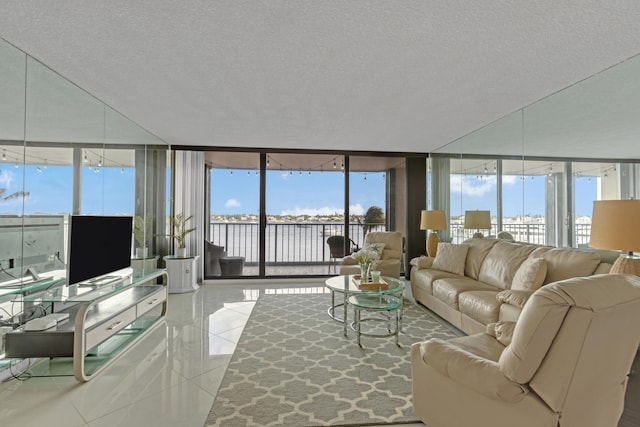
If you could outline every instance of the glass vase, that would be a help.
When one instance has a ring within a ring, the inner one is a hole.
[[[371,264],[360,264],[361,278],[361,283],[367,283],[370,271]]]

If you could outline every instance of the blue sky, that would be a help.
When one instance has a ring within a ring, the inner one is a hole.
[[[276,215],[330,215],[343,213],[344,197],[344,178],[341,171],[309,172],[308,171],[267,171],[267,214]],[[211,173],[212,187],[211,194],[212,214],[259,214],[259,178],[254,171],[232,170],[216,169]],[[365,173],[351,173],[350,213],[355,214],[362,214],[371,206],[378,206],[384,209],[385,203],[385,180],[382,173],[367,173],[365,182]]]
[[[267,177],[267,214],[314,215],[330,215],[342,212],[344,183],[342,171],[308,172],[269,171]],[[0,166],[0,187],[7,188],[7,194],[22,190],[23,174],[27,181],[26,190],[32,194],[25,201],[25,213],[70,213],[72,205],[72,168],[68,166],[50,166],[37,172],[37,165],[15,168],[9,163]],[[83,172],[82,212],[88,214],[132,214],[134,207],[134,168],[102,168],[97,172],[85,166]],[[212,176],[211,212],[215,214],[257,214],[259,210],[259,178],[254,171],[238,170],[214,169]],[[544,215],[545,176],[528,177],[523,181],[517,176],[507,176],[503,182],[504,216],[527,215]],[[496,179],[491,176],[479,180],[474,176],[458,176],[452,178],[451,215],[461,215],[466,210],[474,209],[489,210],[495,213],[496,197]],[[351,173],[350,210],[352,214],[362,214],[371,206],[385,207],[385,180],[382,173],[367,173],[365,182],[364,173]],[[576,215],[591,216],[593,201],[597,196],[597,180],[584,177],[575,181],[576,191]],[[0,202],[0,213],[22,213],[22,199]]]
[[[509,217],[524,215],[545,215],[546,176],[528,176],[523,179],[519,176],[510,175],[503,177],[503,215]],[[474,175],[457,175],[452,178],[451,187],[451,216],[463,215],[465,210],[490,210],[495,216],[496,210],[497,191],[496,176],[490,176],[479,179]],[[593,201],[597,199],[597,180],[586,177],[574,180],[576,195],[576,216],[591,216],[593,207]]]
[[[22,190],[22,182],[26,181],[25,190],[29,192],[30,196],[24,199],[24,210],[25,214],[42,213],[58,214],[63,213],[70,213],[72,209],[72,197],[73,171],[71,166],[49,166],[45,168],[36,165],[20,166],[16,168],[10,165],[3,165],[0,169],[0,186],[7,189],[5,195]],[[118,214],[133,214],[134,206],[134,186],[135,172],[133,168],[99,168],[99,172],[87,167],[82,167],[82,174],[83,189],[82,194],[82,213],[107,215]],[[23,200],[20,198],[0,203],[0,213],[21,213]],[[36,168],[41,168],[39,173]]]

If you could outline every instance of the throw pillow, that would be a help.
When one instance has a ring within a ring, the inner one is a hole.
[[[516,272],[513,279],[511,287],[512,290],[525,290],[534,291],[541,287],[544,282],[547,272],[547,266],[546,261],[542,258],[529,258],[522,263]]]
[[[380,259],[385,246],[385,243],[367,243],[363,248],[358,251],[351,254],[357,259],[360,257],[365,257],[372,261],[376,261]]]
[[[455,244],[440,242],[438,245],[436,255],[431,268],[460,275],[464,275],[465,262],[469,246],[464,244]]]

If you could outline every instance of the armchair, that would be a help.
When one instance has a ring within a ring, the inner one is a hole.
[[[517,322],[500,322],[488,325],[486,333],[457,338],[447,341],[436,339],[414,344],[411,348],[414,414],[430,427],[463,426],[467,425],[499,427],[523,426],[528,427],[591,427],[616,426],[624,408],[624,397],[630,370],[640,339],[640,278],[629,275],[597,275],[566,280],[543,286],[528,299]]]
[[[373,262],[372,269],[381,271],[381,275],[398,278],[401,270],[402,248],[402,234],[399,232],[370,232],[366,234],[362,250],[366,250],[368,244],[377,243],[383,243],[384,247],[380,259]],[[359,250],[343,258],[340,267],[340,275],[355,274],[359,274],[360,272],[358,261]]]

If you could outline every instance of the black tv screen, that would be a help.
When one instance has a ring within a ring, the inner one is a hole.
[[[98,277],[131,266],[132,232],[132,216],[71,216],[69,246],[68,275],[67,283],[70,285]]]

